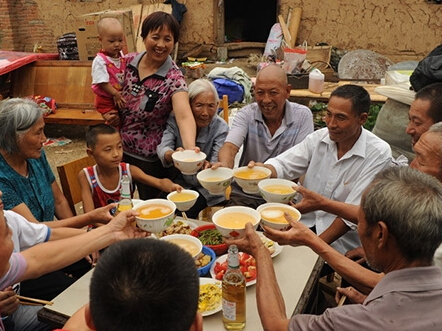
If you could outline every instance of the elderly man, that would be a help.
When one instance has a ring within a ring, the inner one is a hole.
[[[415,99],[412,104],[409,111],[409,123],[406,129],[407,134],[411,136],[413,146],[417,143],[422,134],[426,132],[432,124],[442,121],[442,83],[434,83],[423,88],[415,95]],[[357,206],[334,200],[329,199],[303,187],[298,187],[298,191],[303,197],[299,204],[293,205],[302,213],[308,213],[317,210],[322,210],[332,214],[338,215],[343,218],[357,224]],[[347,252],[345,254],[351,258],[363,260],[363,252],[359,249]],[[416,160],[413,166],[417,167],[418,160]],[[422,171],[428,173],[423,169]],[[429,174],[434,175],[434,173]]]
[[[411,136],[413,146],[417,142],[422,134],[427,131],[432,124],[442,121],[442,83],[434,83],[423,88],[416,93],[414,102],[410,105],[409,116],[409,122],[405,132]]]
[[[318,130],[311,134],[301,143],[274,158],[267,160],[264,165],[272,171],[272,177],[295,179],[305,174],[304,186],[330,199],[353,204],[358,204],[363,191],[373,178],[375,174],[391,164],[391,151],[388,144],[362,127],[367,118],[370,104],[370,97],[368,93],[363,87],[349,84],[338,87],[331,94],[325,116],[326,128]],[[342,254],[361,245],[353,224],[344,219],[333,214],[320,211],[315,211],[302,216],[302,222],[310,228],[315,227],[317,232],[327,243],[331,243]],[[252,161],[249,166],[253,165]]]
[[[433,254],[442,241],[442,185],[433,177],[408,167],[395,167],[379,172],[363,194],[358,214],[359,223],[358,232],[369,262],[373,267],[386,274],[362,303],[328,309],[321,315],[296,315],[288,319],[285,315],[284,302],[274,272],[270,255],[263,243],[250,224],[247,225],[245,238],[226,242],[237,244],[241,250],[253,255],[257,262],[257,300],[261,321],[265,330],[313,330],[317,331],[324,330],[419,330],[434,331],[442,329],[442,316],[439,311],[442,304],[442,272],[432,264]],[[265,228],[268,237],[281,243],[294,244],[299,241],[299,232],[294,228],[283,232]]]
[[[252,160],[264,161],[281,153],[304,140],[307,135],[313,132],[313,123],[312,114],[308,107],[287,101],[292,87],[287,82],[286,74],[283,69],[276,65],[269,65],[258,72],[254,89],[255,102],[242,108],[235,116],[231,129],[218,155],[218,162],[213,168],[221,166],[233,168],[235,158],[242,145],[243,149],[239,165],[244,166]],[[245,194],[237,184],[233,182],[229,205],[246,205],[255,208],[265,202],[259,194]]]
[[[307,245],[318,254],[337,272],[346,280],[365,294],[369,293],[373,288],[382,278],[384,274],[374,272],[365,268],[336,251],[317,236],[300,223],[291,223],[293,230],[297,235],[292,237],[292,244]],[[442,182],[442,121],[431,126],[427,132],[423,133],[419,140],[414,146],[416,157],[411,163],[410,167],[432,176]],[[310,192],[310,203],[325,206],[328,200],[328,206],[333,205],[328,199],[324,199],[318,194]],[[356,291],[343,288],[338,290],[349,297],[353,302],[360,302],[363,296]],[[434,256],[434,263],[442,269],[442,247],[438,247]],[[353,213],[356,206],[347,205],[347,208],[336,208],[338,212],[350,214]]]

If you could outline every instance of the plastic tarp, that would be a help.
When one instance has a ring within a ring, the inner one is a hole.
[[[30,53],[24,52],[6,51],[0,50],[0,75],[2,75],[10,72],[25,65],[33,62],[39,60],[58,60],[59,56],[58,53]]]

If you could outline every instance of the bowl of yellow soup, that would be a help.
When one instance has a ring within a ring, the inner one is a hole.
[[[133,209],[140,214],[136,217],[136,223],[139,228],[145,231],[154,233],[161,232],[172,224],[175,216],[176,207],[174,203],[166,199],[148,199],[150,200],[145,200],[138,203],[133,206]]]
[[[176,208],[180,211],[188,211],[196,202],[199,196],[199,194],[197,191],[184,189],[179,192],[175,191],[168,194],[167,197],[168,200],[173,202],[176,206]]]
[[[285,217],[285,213],[289,214],[295,221],[299,221],[301,217],[301,213],[295,208],[289,205],[284,204],[280,203],[266,203],[261,205],[256,209],[259,213],[261,218],[261,225],[270,227],[270,228],[278,230],[283,230],[289,226],[288,222]]]
[[[258,188],[261,195],[266,202],[284,203],[287,204],[295,197],[296,191],[293,187],[297,186],[294,182],[284,179],[270,178],[262,180],[258,184]]]
[[[202,167],[206,158],[206,154],[202,152],[197,153],[192,150],[186,150],[182,151],[179,151],[172,154],[173,163],[176,168],[180,170],[182,174],[189,175],[196,174],[198,170]]]
[[[160,240],[162,240],[170,242],[175,244],[179,246],[190,254],[194,258],[195,258],[201,253],[203,246],[200,240],[197,238],[191,235],[183,234],[173,234],[171,235],[165,236],[160,238]]]
[[[259,193],[258,184],[260,181],[269,178],[271,174],[271,170],[267,168],[259,166],[256,166],[252,168],[246,167],[248,166],[243,166],[238,168],[234,170],[234,177],[235,181],[242,189],[245,193],[252,194]]]
[[[221,209],[215,212],[212,217],[212,220],[216,227],[223,237],[230,238],[240,238],[244,236],[246,223],[251,222],[255,230],[256,230],[260,221],[261,217],[260,213],[256,210],[252,208],[243,206],[234,206]]]
[[[229,168],[224,167],[220,167],[216,169],[207,169],[200,171],[197,175],[197,179],[201,186],[208,190],[210,194],[215,195],[224,195],[226,188],[230,185],[233,178],[233,170]]]

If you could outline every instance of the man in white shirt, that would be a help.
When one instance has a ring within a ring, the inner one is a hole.
[[[370,101],[370,97],[368,93],[363,87],[349,84],[341,86],[332,92],[326,111],[325,120],[327,127],[316,131],[309,135],[300,143],[274,158],[267,160],[264,165],[272,171],[272,177],[283,178],[292,180],[305,175],[303,184],[306,188],[316,192],[330,199],[358,205],[363,191],[377,173],[391,164],[391,149],[387,143],[362,127],[368,116]],[[360,246],[360,242],[354,224],[332,214],[320,210],[302,215],[301,222],[311,228],[315,227],[316,232],[325,241],[342,253]],[[250,166],[255,163],[251,161]]]

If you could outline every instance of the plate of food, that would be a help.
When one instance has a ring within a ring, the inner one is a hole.
[[[273,241],[265,236],[263,232],[257,231],[257,232],[261,238],[264,244],[269,250],[272,258],[276,257],[278,255],[282,252],[283,248],[284,247],[278,244],[278,243]]]
[[[242,272],[246,279],[246,286],[254,285],[256,282],[256,262],[253,256],[243,252],[240,252],[239,255],[240,265],[240,269]],[[212,265],[210,269],[210,274],[213,279],[221,281],[228,267],[227,262],[227,254],[224,254],[216,259]]]
[[[198,310],[203,316],[207,316],[212,315],[222,310],[222,287],[221,282],[210,278],[200,277],[200,290],[198,306]]]
[[[191,234],[192,230],[196,228],[197,226],[198,225],[190,221],[184,220],[174,219],[173,224],[160,233],[156,233],[155,236],[158,238],[173,234]]]

